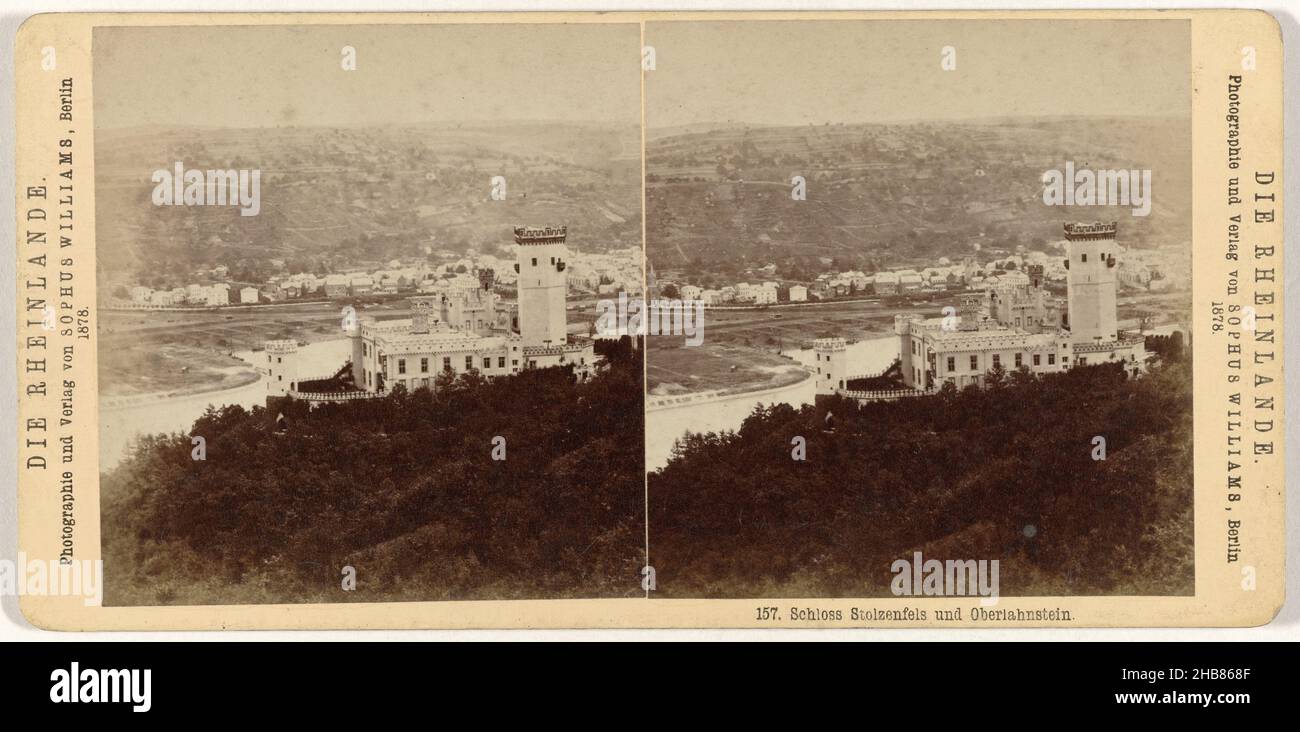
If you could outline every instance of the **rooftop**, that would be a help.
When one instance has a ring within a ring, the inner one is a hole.
[[[541,227],[519,226],[514,228],[514,234],[516,243],[521,245],[536,244],[564,243],[567,236],[567,226],[545,226]]]

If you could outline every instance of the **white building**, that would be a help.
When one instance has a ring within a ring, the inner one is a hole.
[[[893,272],[881,272],[876,274],[874,281],[874,286],[876,294],[896,294],[899,290],[899,275]]]
[[[343,297],[349,294],[349,277],[339,274],[331,274],[326,277],[324,281],[324,288],[326,297]]]
[[[224,283],[218,283],[207,288],[206,295],[206,305],[210,307],[215,307],[224,306],[229,304],[229,286]]]
[[[254,287],[244,287],[239,290],[240,300],[240,304],[256,304],[259,300],[259,290]]]
[[[904,385],[923,394],[948,382],[959,388],[983,384],[989,371],[999,366],[1008,373],[1023,368],[1036,374],[1101,363],[1121,363],[1133,377],[1145,370],[1144,336],[1117,331],[1115,281],[1116,223],[1066,224],[1068,286],[1066,312],[1062,314],[1058,300],[1043,290],[1044,268],[1030,265],[1027,272],[1012,272],[981,299],[973,296],[963,300],[960,312],[930,319],[914,315],[895,316],[895,331],[900,339],[900,357]],[[816,384],[820,395],[843,391],[852,376],[833,359],[844,339],[822,339],[817,342],[819,371]]]
[[[271,395],[326,401],[383,395],[399,384],[408,390],[434,387],[439,374],[457,376],[473,370],[489,378],[517,373],[525,369],[570,365],[579,381],[591,377],[597,365],[592,341],[585,338],[571,338],[566,331],[566,227],[515,227],[518,305],[514,308],[500,303],[495,294],[476,280],[473,288],[448,285],[435,294],[410,297],[411,318],[387,320],[364,316],[352,333],[351,390],[317,393],[318,383],[329,379],[329,373],[307,378],[296,370],[296,350],[279,345],[273,353],[268,342]]]
[[[803,302],[807,301],[807,296],[808,292],[806,287],[801,285],[794,285],[789,288],[789,302]]]

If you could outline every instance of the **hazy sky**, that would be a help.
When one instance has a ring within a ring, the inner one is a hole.
[[[157,124],[249,127],[287,125],[347,125],[472,120],[530,120],[640,123],[640,30],[636,24],[450,25],[130,27],[96,29],[93,36],[96,127],[115,128]],[[357,71],[341,70],[341,48],[351,46],[357,50]]]
[[[651,22],[646,25],[646,43],[656,49],[656,70],[646,74],[646,124],[653,128],[707,122],[741,122],[778,125],[1035,115],[1188,115],[1190,111],[1190,45],[1188,21],[1070,21],[1054,20],[950,21],[777,21]],[[956,70],[940,69],[941,49],[947,45],[956,48]]]

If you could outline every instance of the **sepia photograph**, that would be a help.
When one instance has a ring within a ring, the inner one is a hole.
[[[941,20],[919,22],[742,20],[646,23],[656,68],[645,76],[647,297],[700,305],[697,339],[652,332],[646,340],[646,420],[650,554],[661,598],[1014,597],[1194,595],[1191,338],[1191,85],[1189,23],[1179,20]]]
[[[93,33],[99,437],[105,606],[636,597],[644,563],[643,358],[634,336],[599,333],[597,300],[643,296],[638,23],[98,27]]]
[[[16,559],[0,556],[0,600],[32,631],[408,633],[687,634],[948,635],[1148,628],[1245,628],[1271,624],[1284,604],[1287,574],[1284,396],[1284,57],[1277,18],[1255,10],[627,12],[42,13],[25,20],[15,34],[16,359]],[[67,700],[79,695],[77,668],[62,662]]]

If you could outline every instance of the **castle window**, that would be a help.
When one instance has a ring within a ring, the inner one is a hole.
[[[1017,352],[1014,357],[1015,366],[1018,368],[1022,366],[1022,353]]]
[[[428,373],[428,358],[423,356],[420,360],[420,369],[421,373]]]
[[[473,357],[468,355],[465,358],[465,366],[466,370],[473,370]]]
[[[537,257],[536,259],[535,257],[531,259],[531,263],[533,267],[537,266]]]
[[[947,371],[951,372],[955,371],[955,357],[950,355],[947,359]]]
[[[405,359],[398,359],[398,374],[406,374],[406,363]]]
[[[452,369],[450,358],[449,356],[444,356],[443,361],[443,371],[451,371]]]
[[[483,357],[483,369],[487,369],[491,367],[491,357]]]
[[[1081,257],[1081,262],[1087,262],[1087,254],[1082,252]]]
[[[1041,360],[1041,356],[1038,354],[1033,354],[1033,366],[1040,366]]]
[[[498,368],[504,368],[506,364],[505,363],[505,357],[498,357]]]
[[[973,370],[978,370],[978,355],[973,354],[969,357],[970,369]]]
[[[993,367],[997,367],[1001,365],[1000,362],[1000,354],[992,354],[992,361]]]
[[[277,364],[282,363],[282,358],[277,356],[276,361]]]

